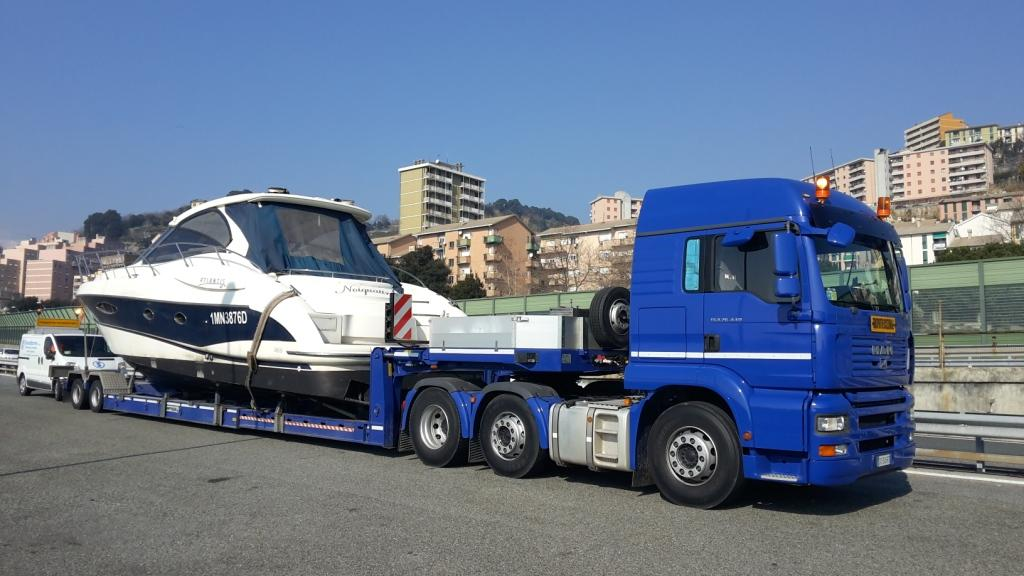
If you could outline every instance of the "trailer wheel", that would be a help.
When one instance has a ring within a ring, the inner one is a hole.
[[[97,379],[93,381],[89,389],[89,407],[92,412],[99,413],[103,411],[103,389],[101,381]]]
[[[677,404],[662,413],[654,423],[649,434],[647,456],[654,480],[663,496],[672,503],[709,510],[721,504],[738,491],[743,482],[741,454],[736,430],[730,418],[719,408],[703,402]]]
[[[463,464],[467,461],[469,441],[461,435],[461,422],[455,402],[447,391],[437,388],[428,388],[419,393],[414,402],[411,410],[409,427],[415,453],[424,464],[434,467],[443,467]]]
[[[70,396],[72,407],[77,410],[85,410],[88,406],[88,399],[87,394],[83,380],[77,377],[72,380]]]
[[[56,379],[52,379],[52,384],[54,399],[58,402],[63,402],[64,398],[64,389],[62,383],[59,378],[54,378]]]
[[[18,378],[18,389],[19,395],[24,396],[28,396],[32,394],[32,389],[28,387],[26,378],[24,374],[20,374]]]
[[[594,338],[599,345],[606,348],[624,348],[628,346],[629,324],[630,293],[628,289],[621,287],[607,287],[600,289],[594,296],[588,314],[590,330]]]
[[[484,458],[495,473],[501,476],[520,478],[530,475],[540,470],[546,461],[540,446],[538,428],[527,402],[518,396],[510,394],[503,394],[489,403],[485,409],[481,421],[481,444]]]

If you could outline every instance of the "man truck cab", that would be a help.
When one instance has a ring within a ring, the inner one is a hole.
[[[117,370],[125,366],[124,361],[111,352],[102,336],[85,334],[77,330],[62,330],[58,332],[48,332],[38,329],[22,336],[18,357],[17,374],[19,393],[27,396],[34,390],[53,392],[58,401],[62,400],[64,379],[59,375],[69,368],[80,371],[85,370]]]

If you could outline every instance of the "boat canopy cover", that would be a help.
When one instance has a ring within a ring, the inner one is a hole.
[[[308,206],[282,203],[263,202],[232,204],[224,207],[228,215],[241,230],[249,245],[246,257],[267,272],[282,272],[335,274],[347,277],[383,280],[400,289],[400,283],[383,257],[373,245],[363,225],[348,213]]]

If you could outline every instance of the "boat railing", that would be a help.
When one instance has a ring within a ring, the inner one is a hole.
[[[372,281],[380,283],[393,284],[393,279],[384,276],[364,274],[349,272],[334,271],[311,269],[289,268],[276,273],[279,275],[309,275],[333,278],[337,278]]]
[[[129,258],[134,255],[124,250],[105,250],[103,251],[91,251],[76,255],[73,260],[73,264],[76,268],[79,276],[86,277],[102,271],[125,267]]]

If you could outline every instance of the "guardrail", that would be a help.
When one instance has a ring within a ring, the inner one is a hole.
[[[0,359],[0,375],[15,375],[17,370],[17,360],[10,360]]]
[[[1024,467],[1024,416],[914,411],[918,460],[928,461],[932,458],[973,462],[978,470],[984,472],[987,465],[1009,465],[1015,467]]]
[[[1024,346],[1008,345],[999,346],[965,346],[915,347],[915,366],[920,367],[1024,367]]]

